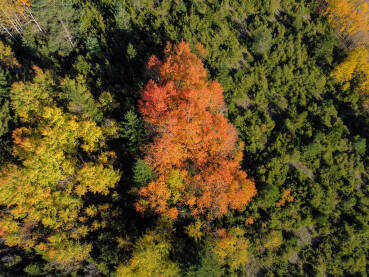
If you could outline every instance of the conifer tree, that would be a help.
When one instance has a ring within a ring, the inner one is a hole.
[[[48,50],[53,51],[58,51],[63,54],[67,54],[76,46],[79,33],[79,27],[78,20],[81,14],[75,6],[76,1],[70,0],[57,1],[41,0],[32,0],[32,10],[40,25],[43,31],[43,35],[46,37],[46,41],[48,44]]]
[[[11,112],[9,95],[11,84],[13,80],[12,72],[19,70],[20,65],[15,56],[10,46],[7,45],[0,41],[0,164],[4,164],[2,163],[9,158],[11,151],[10,143],[11,139],[11,126],[16,122],[16,118],[11,116]]]

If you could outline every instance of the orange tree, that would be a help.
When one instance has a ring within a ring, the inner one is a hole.
[[[242,210],[245,206],[256,193],[254,182],[248,178],[246,173],[240,169],[243,145],[237,145],[237,134],[235,129],[227,120],[224,114],[226,109],[220,84],[215,81],[206,81],[206,71],[200,59],[190,52],[188,43],[182,42],[177,45],[168,44],[165,53],[165,58],[161,61],[155,56],[150,57],[148,68],[155,80],[150,80],[142,91],[142,98],[139,103],[139,108],[144,120],[152,129],[156,133],[153,142],[147,146],[145,161],[153,168],[156,175],[156,179],[140,189],[139,194],[141,198],[136,206],[137,210],[142,212],[147,209],[151,209],[157,213],[166,215],[174,219],[179,215],[188,211],[195,217],[204,216],[209,220],[221,217],[231,209]]]

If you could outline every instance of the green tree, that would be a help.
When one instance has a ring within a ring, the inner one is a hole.
[[[271,49],[273,38],[272,40],[272,35],[269,29],[265,28],[261,28],[261,29],[256,31],[254,37],[254,41],[251,49],[255,55],[265,55],[269,53],[270,47]]]
[[[25,41],[32,41],[34,36],[39,36],[44,38],[47,44],[45,51],[57,52],[62,55],[66,55],[77,46],[79,35],[79,17],[80,13],[76,7],[73,0],[52,1],[46,0],[33,0],[32,2],[31,9],[39,25],[29,25],[24,38]],[[35,32],[37,26],[41,28],[43,32]]]
[[[138,117],[137,114],[132,111],[128,111],[124,116],[124,121],[122,122],[122,126],[120,130],[121,136],[123,138],[126,140],[126,144],[129,152],[136,155],[140,153],[140,148],[147,142],[148,138],[148,132],[145,128],[144,124],[141,118]]]
[[[12,119],[11,114],[10,116],[9,97],[10,86],[8,82],[10,78],[9,73],[1,68],[0,69],[0,138],[4,135],[9,132],[9,123]]]

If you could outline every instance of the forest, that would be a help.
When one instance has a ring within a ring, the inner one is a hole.
[[[0,0],[0,276],[170,277],[275,276],[369,276],[369,76],[369,0]]]

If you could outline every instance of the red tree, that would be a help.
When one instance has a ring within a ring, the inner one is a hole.
[[[151,207],[155,212],[165,214],[176,219],[179,210],[184,210],[187,206],[193,216],[207,215],[208,219],[217,218],[227,213],[229,209],[242,209],[257,192],[253,181],[247,178],[247,174],[239,168],[242,157],[242,145],[237,146],[237,134],[235,128],[228,122],[223,113],[226,109],[220,84],[215,81],[208,82],[206,78],[206,71],[200,59],[190,52],[189,44],[182,42],[177,45],[168,44],[165,53],[165,58],[162,62],[155,56],[150,57],[148,68],[155,76],[156,81],[150,80],[142,91],[142,99],[139,103],[139,109],[145,121],[151,125],[156,134],[153,143],[147,147],[146,162],[151,165],[157,175],[157,179],[141,189],[139,193],[142,198],[136,207],[139,212]]]

